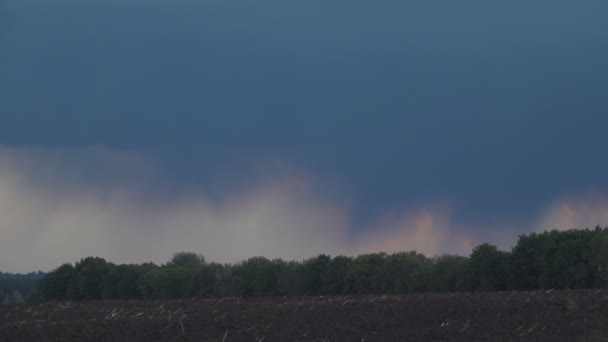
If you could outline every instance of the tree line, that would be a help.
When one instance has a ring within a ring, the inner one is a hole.
[[[33,294],[37,281],[41,279],[46,275],[42,272],[35,272],[24,274],[4,273],[0,271],[0,303],[7,302],[22,302]]]
[[[158,265],[152,263],[116,265],[98,257],[88,257],[74,264],[64,264],[51,272],[38,282],[36,289],[30,299],[34,301],[69,300],[177,298],[192,297],[333,295],[383,293],[480,291],[593,288],[608,287],[608,227],[591,229],[560,231],[555,230],[521,235],[511,251],[503,251],[490,244],[482,244],[474,248],[469,256],[444,255],[430,258],[414,251],[390,254],[382,253],[363,254],[355,257],[322,255],[299,262],[256,257],[234,264],[220,264],[206,261],[202,255],[184,252],[178,253],[166,264]]]

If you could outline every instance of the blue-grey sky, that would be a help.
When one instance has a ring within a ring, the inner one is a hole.
[[[511,236],[530,228],[547,207],[568,197],[590,194],[600,199],[608,189],[608,161],[606,157],[608,113],[608,2],[552,0],[496,2],[480,1],[282,1],[206,0],[197,1],[35,0],[0,0],[0,142],[14,167],[16,155],[25,154],[44,170],[51,155],[71,150],[67,170],[92,158],[86,149],[133,153],[160,166],[167,194],[187,189],[213,196],[228,184],[233,188],[278,163],[314,178],[319,187],[348,202],[353,230],[373,230],[373,223],[388,212],[447,204],[454,226],[475,226],[490,232],[507,229],[501,223],[513,224]],[[588,224],[608,224],[608,217],[600,215]],[[88,169],[94,179],[104,172]]]

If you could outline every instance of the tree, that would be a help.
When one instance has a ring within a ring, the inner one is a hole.
[[[113,299],[118,298],[118,284],[121,278],[120,270],[116,267],[112,267],[108,272],[103,275],[102,280],[102,289],[101,291],[103,299]]]
[[[195,275],[195,279],[194,280],[196,288],[196,295],[202,297],[214,297],[220,294],[216,291],[216,274],[221,273],[225,266],[217,263],[210,263],[200,267]]]
[[[509,281],[512,288],[519,290],[525,290],[538,289],[541,276],[545,268],[545,252],[547,245],[547,236],[533,233],[528,235],[521,235],[511,252],[510,273],[510,277]]]
[[[103,278],[111,269],[113,265],[106,262],[103,258],[95,257],[87,257],[78,262],[75,266],[75,275],[70,280],[68,288],[68,293],[69,299],[77,300],[82,299],[102,299]]]
[[[443,255],[433,259],[432,276],[431,275],[430,290],[438,292],[451,292],[468,290],[471,288],[469,266],[469,258],[461,256],[449,255]]]
[[[593,282],[592,250],[591,246],[593,237],[593,233],[589,230],[575,230],[561,231],[553,230],[553,231],[542,233],[546,236],[545,261],[543,272],[539,284],[541,288],[586,288],[591,286]]]
[[[75,267],[71,264],[67,263],[62,265],[48,274],[38,284],[37,289],[41,296],[45,300],[64,300],[67,298],[68,288],[71,281],[75,274]]]
[[[328,289],[328,274],[332,261],[331,257],[323,254],[313,258],[304,261],[302,269],[301,269],[303,280],[302,288],[305,293],[313,295],[325,294]]]
[[[382,277],[384,292],[402,293],[409,292],[423,292],[429,290],[429,286],[431,274],[432,261],[422,254],[412,251],[410,252],[403,252],[397,253],[387,256]]]
[[[158,271],[159,273],[160,267],[152,263],[145,263],[138,266],[137,269],[138,276],[137,279],[137,289],[138,297],[143,298],[154,298],[156,294],[155,284],[154,280]]]
[[[200,266],[205,264],[205,260],[202,255],[190,252],[180,252],[174,254],[171,260],[166,266],[179,267],[191,267]]]
[[[278,276],[278,270],[280,266],[278,262],[274,262],[263,257],[253,257],[242,263],[238,264],[233,267],[233,275],[235,278],[240,295],[249,296],[266,296],[274,294],[276,287]]]
[[[302,263],[294,261],[284,262],[286,261],[281,261],[277,271],[276,295],[296,295],[305,293],[304,274]]]
[[[347,274],[349,265],[352,261],[352,258],[345,256],[335,256],[332,260],[325,272],[322,275],[322,283],[323,281],[322,293],[331,294],[341,294],[345,293],[345,278]]]
[[[353,259],[348,268],[345,281],[347,290],[350,293],[357,294],[378,293],[382,293],[387,290],[385,284],[383,272],[386,255],[385,253],[373,253],[360,255]]]
[[[214,273],[214,288],[213,292],[221,296],[227,297],[228,296],[235,296],[240,295],[240,291],[238,287],[237,277],[234,274],[234,269],[232,265],[226,265]]]
[[[4,296],[4,301],[9,302],[21,302],[25,299],[31,297],[37,290],[38,283],[44,278],[45,274],[41,272],[33,272],[25,274],[16,273],[18,274],[0,272],[0,291],[2,291]]]
[[[116,269],[119,275],[119,279],[116,285],[116,289],[118,297],[122,299],[137,298],[141,298],[137,288],[138,281],[141,276],[141,268],[137,265],[119,265]]]
[[[595,235],[591,241],[592,262],[592,266],[594,273],[594,286],[601,287],[608,287],[608,228],[602,229],[596,226]]]
[[[499,251],[496,246],[485,243],[474,248],[470,257],[470,267],[472,288],[478,290],[486,291],[503,290],[507,289],[507,285],[509,261],[509,253],[503,251]]]

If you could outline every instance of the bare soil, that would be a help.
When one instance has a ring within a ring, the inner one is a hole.
[[[76,303],[59,303],[0,305],[0,341],[220,341],[224,342],[241,341],[261,342],[280,341],[464,341],[608,341],[608,290],[581,290],[577,291],[552,291],[439,294],[415,294],[396,296],[318,297],[268,298],[247,299],[239,298],[135,301],[107,301]]]

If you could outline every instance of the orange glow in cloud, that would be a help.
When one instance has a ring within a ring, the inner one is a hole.
[[[449,215],[449,211],[444,208],[437,207],[432,209],[426,208],[405,210],[396,217],[386,217],[380,220],[380,222],[364,230],[364,233],[358,237],[359,253],[379,252],[381,251],[389,253],[394,252],[414,250],[431,256],[451,248],[451,252],[463,252],[448,245],[450,234]]]
[[[596,192],[590,194],[565,197],[550,204],[536,223],[536,230],[539,231],[554,229],[562,230],[576,228],[593,228],[598,225],[603,226],[608,226],[608,198],[600,193]]]

